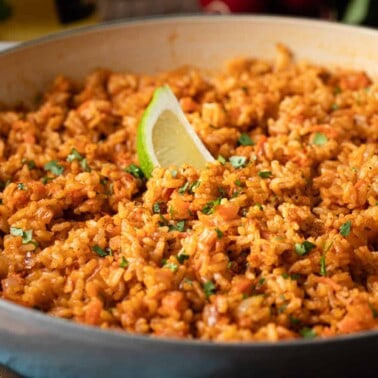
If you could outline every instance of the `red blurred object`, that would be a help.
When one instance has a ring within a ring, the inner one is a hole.
[[[250,13],[264,12],[266,9],[266,3],[268,2],[257,0],[221,0],[223,1],[217,0],[200,0],[200,4],[205,12],[225,13],[229,13],[231,12],[235,13],[252,12]]]

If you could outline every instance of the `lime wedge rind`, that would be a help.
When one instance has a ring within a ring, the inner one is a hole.
[[[194,166],[199,169],[204,167],[207,163],[215,160],[203,144],[188,121],[176,97],[168,85],[165,85],[155,90],[152,100],[145,111],[138,126],[137,135],[137,151],[140,165],[146,176],[150,178],[153,168],[161,166],[166,167],[172,165],[179,165],[186,163]]]

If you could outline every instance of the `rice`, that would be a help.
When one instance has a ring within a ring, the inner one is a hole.
[[[2,184],[0,212],[0,297],[54,316],[104,328],[157,336],[222,341],[272,341],[304,337],[327,337],[378,328],[378,85],[363,72],[339,69],[335,70],[295,61],[283,46],[279,46],[274,62],[257,59],[234,59],[222,71],[211,73],[188,67],[151,76],[99,70],[90,75],[81,84],[59,75],[33,109],[8,109],[0,112],[0,177]],[[150,180],[144,179],[138,167],[135,145],[137,124],[155,89],[164,83],[171,86],[195,130],[217,161],[201,171],[187,165],[155,169]]]

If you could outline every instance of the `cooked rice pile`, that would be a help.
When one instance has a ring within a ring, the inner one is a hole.
[[[284,47],[279,47],[276,60],[272,62],[252,59],[234,60],[221,72],[209,74],[190,67],[153,76],[98,71],[87,77],[83,86],[59,76],[34,111],[3,111],[0,115],[0,178],[3,184],[0,209],[0,297],[53,315],[96,326],[159,336],[223,341],[236,340],[277,340],[301,337],[325,337],[378,328],[378,86],[363,72],[329,69],[293,61]],[[166,83],[171,86],[193,126],[217,161],[201,171],[188,166],[155,169],[149,181],[141,177],[135,150],[137,124],[156,87]]]

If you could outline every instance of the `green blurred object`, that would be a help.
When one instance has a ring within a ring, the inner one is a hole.
[[[4,20],[10,17],[12,13],[12,10],[10,6],[6,0],[0,0],[0,21]]]
[[[353,0],[349,2],[342,21],[349,24],[361,24],[366,18],[369,12],[370,0]]]

